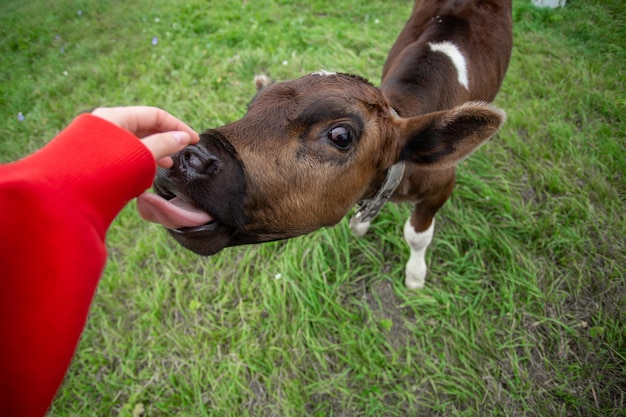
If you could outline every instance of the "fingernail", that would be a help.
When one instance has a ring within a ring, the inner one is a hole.
[[[185,132],[173,132],[173,135],[180,145],[188,145],[190,142],[191,138],[189,134]]]

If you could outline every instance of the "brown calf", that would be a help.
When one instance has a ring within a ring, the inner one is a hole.
[[[431,240],[434,226],[433,216],[449,197],[455,181],[455,166],[493,136],[504,121],[504,113],[485,102],[494,99],[506,71],[512,44],[510,0],[417,0],[411,17],[388,55],[380,90],[359,76],[320,71],[294,80],[271,84],[257,80],[258,91],[241,120],[204,132],[200,143],[176,155],[172,169],[159,171],[155,184],[156,195],[143,196],[138,206],[145,218],[164,224],[177,241],[194,252],[208,256],[227,246],[256,243],[293,237],[338,223],[357,202],[365,202],[351,223],[356,234],[364,233],[373,217],[393,192],[392,201],[410,201],[416,204],[414,213],[405,226],[405,237],[411,248],[405,283],[410,288],[422,288],[426,271],[424,252]]]

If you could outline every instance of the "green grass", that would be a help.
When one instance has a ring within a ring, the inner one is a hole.
[[[515,44],[509,72],[496,103],[508,112],[508,122],[496,138],[460,166],[455,194],[438,215],[436,236],[426,258],[430,268],[425,289],[416,293],[403,288],[403,271],[408,252],[401,229],[411,207],[387,205],[364,239],[353,238],[346,222],[287,242],[228,249],[211,258],[201,258],[180,248],[157,226],[140,221],[132,203],[113,224],[108,237],[109,260],[75,359],[50,411],[49,416],[140,416],[212,416],[624,416],[626,407],[626,209],[626,17],[622,0],[570,0],[563,10],[537,10],[525,1],[514,1]],[[279,81],[322,68],[360,74],[378,83],[386,53],[410,12],[412,1],[361,2],[350,0],[333,2],[243,1],[81,0],[33,1],[1,0],[0,5],[0,162],[12,161],[44,145],[78,113],[99,105],[148,104],[165,108],[199,130],[237,119],[254,93],[253,76],[262,72]]]

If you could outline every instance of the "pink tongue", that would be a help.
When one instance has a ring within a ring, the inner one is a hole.
[[[168,201],[161,197],[153,193],[143,192],[137,199],[137,207],[140,214],[143,219],[160,224],[169,229],[175,229],[185,227],[193,227],[203,225],[213,220],[211,216],[205,212],[193,206],[189,201],[176,197]]]

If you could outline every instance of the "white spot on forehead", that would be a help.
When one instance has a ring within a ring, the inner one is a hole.
[[[467,67],[465,58],[457,46],[450,42],[444,41],[445,42],[433,43],[429,43],[430,49],[435,52],[440,52],[448,56],[451,60],[457,71],[458,77],[458,82],[468,90],[469,90],[469,85]]]
[[[321,70],[314,72],[313,72],[309,75],[316,75],[323,76],[334,75],[337,73],[335,72],[329,71],[322,69]]]

